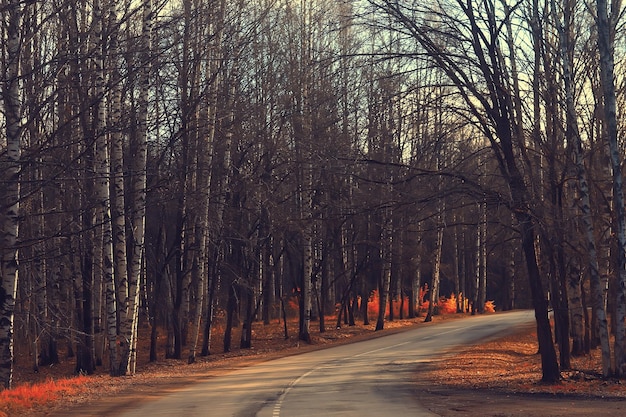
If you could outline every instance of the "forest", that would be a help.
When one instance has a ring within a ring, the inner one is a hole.
[[[311,332],[360,320],[374,320],[378,331],[396,314],[416,317],[423,309],[426,322],[452,299],[457,311],[478,314],[495,305],[497,309],[534,308],[544,382],[556,382],[572,356],[602,349],[601,374],[622,377],[626,371],[626,220],[623,191],[623,173],[624,37],[621,3],[538,0],[368,0],[1,0],[0,121],[0,379],[2,388],[11,388],[15,345],[29,348],[36,368],[58,362],[60,345],[74,352],[76,373],[89,374],[105,363],[112,376],[135,374],[138,327],[150,327],[151,355],[193,361],[201,354],[253,346],[252,321],[286,320],[290,312],[299,319],[299,339],[310,342]],[[156,351],[157,334],[167,335],[166,352]],[[222,346],[211,346],[211,334],[222,331]],[[242,326],[241,341],[232,341],[233,326]],[[376,303],[375,315],[367,314],[370,303]]]

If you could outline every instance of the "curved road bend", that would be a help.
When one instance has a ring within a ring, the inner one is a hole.
[[[446,351],[501,334],[506,331],[535,321],[533,311],[515,311],[493,315],[478,316],[434,324],[379,338],[278,359],[235,371],[225,376],[212,378],[150,402],[138,404],[137,408],[126,410],[121,414],[117,410],[116,417],[198,416],[209,417],[316,417],[347,416],[364,417],[399,416],[437,416],[418,404],[413,393],[411,380],[420,364],[436,358]]]

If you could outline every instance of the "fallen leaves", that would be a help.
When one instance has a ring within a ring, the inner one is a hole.
[[[626,385],[617,379],[603,379],[598,372],[600,362],[599,353],[595,349],[588,355],[571,358],[572,369],[561,372],[562,380],[559,384],[541,384],[541,365],[535,331],[529,330],[522,333],[508,336],[494,341],[474,346],[460,353],[443,358],[419,374],[419,378],[428,379],[431,383],[450,388],[461,389],[473,388],[515,394],[521,393],[530,394],[545,394],[562,396],[571,395],[585,397],[608,398],[626,398]]]

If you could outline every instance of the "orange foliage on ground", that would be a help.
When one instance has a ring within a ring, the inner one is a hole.
[[[490,301],[485,302],[484,311],[484,312],[489,313],[495,313],[495,305],[493,301],[492,300]]]
[[[53,402],[61,398],[66,395],[71,395],[84,391],[83,385],[90,379],[81,375],[76,377],[53,380],[35,384],[24,384],[8,390],[0,391],[0,417],[4,417],[10,415],[19,415],[21,411],[29,409],[37,405],[45,405]]]
[[[455,314],[457,311],[457,298],[453,292],[449,298],[442,297],[440,298],[437,305],[439,314]]]
[[[440,297],[436,307],[437,307],[436,314],[457,314],[457,296],[453,293],[448,297]],[[368,314],[373,317],[377,316],[379,309],[379,295],[377,290],[373,290],[370,296],[368,307]],[[419,303],[420,299],[422,301],[428,292],[429,291],[426,285],[420,289],[420,293],[418,301],[419,307],[419,311],[423,313],[427,312],[429,307],[429,301],[426,300]],[[393,304],[395,317],[399,317],[400,307],[401,303],[399,299],[394,299]],[[492,301],[488,301],[485,305],[485,312],[495,312],[495,307]],[[408,305],[409,301],[408,297],[405,297],[404,304],[404,312],[405,316],[408,315]],[[385,314],[389,315],[389,306],[387,303]]]
[[[456,314],[456,298],[453,293],[449,298],[444,297],[440,297],[440,298],[436,305],[436,310],[434,314],[442,314],[440,315],[449,314]],[[430,301],[426,300],[421,304],[420,309],[421,313],[425,313],[429,310]]]
[[[298,295],[292,295],[292,296],[288,298],[285,307],[286,313],[288,318],[298,317],[300,309]]]
[[[379,295],[378,290],[373,290],[370,295],[368,302],[368,315],[371,317],[376,317],[379,312]],[[400,317],[400,310],[402,307],[403,316],[406,317],[408,316],[408,312],[409,300],[407,296],[405,296],[403,306],[401,299],[398,297],[393,299],[393,309],[394,317]],[[389,303],[387,303],[385,307],[385,315],[388,316],[389,314]]]
[[[370,295],[367,306],[368,314],[371,317],[375,317],[378,315],[379,309],[379,295],[378,290],[373,290]]]
[[[457,313],[457,297],[453,292],[448,298],[444,297],[440,298],[437,304],[437,309],[436,314],[453,314]],[[495,303],[491,300],[486,302],[485,301],[484,310],[485,313],[495,313]],[[421,304],[420,311],[424,312],[428,312],[429,301],[427,300]],[[463,301],[467,302],[467,298]]]

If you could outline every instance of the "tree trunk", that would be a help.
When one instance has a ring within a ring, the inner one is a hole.
[[[573,50],[571,35],[572,2],[566,2],[563,8],[563,25],[557,23],[560,42],[560,53],[563,69],[563,76],[565,91],[566,117],[566,138],[573,155],[575,173],[577,179],[579,199],[579,207],[587,249],[588,268],[594,300],[593,304],[600,319],[598,324],[601,336],[603,375],[608,376],[610,372],[610,351],[606,315],[604,308],[601,280],[599,272],[594,228],[592,218],[590,196],[581,138],[579,131],[577,114],[574,99],[574,83],[570,55]],[[581,294],[581,276],[579,270],[574,270],[569,273],[567,289],[571,306],[570,316],[571,315],[573,347],[572,354],[579,355],[584,353],[584,344],[582,320],[583,316]],[[553,14],[557,18],[556,6],[553,0],[552,4]]]
[[[480,245],[478,249],[479,258],[478,305],[478,310],[481,314],[485,312],[487,281],[487,212],[486,201],[484,200],[479,203],[480,219],[479,229],[480,237]]]
[[[91,375],[95,370],[95,365],[93,359],[92,316],[92,294],[93,268],[91,256],[86,256],[82,263],[82,267],[80,273],[75,278],[75,304],[76,302],[77,326],[81,331],[81,335],[78,339],[76,354],[76,360],[75,373]]]
[[[384,223],[382,227],[381,252],[382,268],[379,280],[379,295],[378,316],[375,331],[384,330],[385,315],[388,299],[390,299],[391,271],[392,266],[393,224],[391,213],[391,209],[387,209],[384,218]]]
[[[438,197],[436,223],[437,232],[432,263],[433,268],[431,285],[430,290],[428,311],[424,322],[432,322],[432,317],[435,313],[438,305],[440,293],[440,283],[441,265],[443,246],[443,237],[445,225],[445,211],[446,207],[445,202],[441,197]],[[445,144],[439,147],[440,151],[436,156],[436,170],[440,174],[444,165],[442,159],[445,158]],[[440,131],[442,128],[441,120],[437,120],[435,127],[437,138],[441,135]],[[442,177],[437,178],[437,192],[441,193],[443,188]],[[441,115],[436,117],[440,119]]]
[[[584,332],[582,294],[581,290],[582,278],[582,274],[578,265],[578,260],[573,260],[568,272],[567,287],[568,294],[570,315],[572,347],[571,354],[574,356],[582,356],[588,352],[585,351]]]
[[[96,180],[95,189],[98,217],[102,223],[102,262],[103,280],[105,284],[107,318],[106,322],[109,346],[109,356],[110,374],[115,377],[118,373],[120,357],[117,344],[118,340],[116,286],[113,266],[114,260],[110,201],[111,203],[110,187],[109,145],[106,132],[106,114],[105,87],[106,82],[105,61],[105,50],[107,42],[107,35],[104,30],[103,23],[108,13],[109,1],[105,0],[105,8],[98,2],[94,2],[93,16],[96,27],[94,31],[94,45],[97,51],[94,61],[95,71],[95,101],[95,142],[96,146],[95,157],[95,164]]]
[[[227,353],[231,351],[232,337],[232,332],[234,320],[238,303],[237,291],[234,284],[230,283],[229,287],[227,304],[226,311],[226,322],[224,334],[223,339],[223,352]]]
[[[614,47],[613,43],[616,20],[620,14],[620,10],[612,10],[611,16],[608,15],[608,10],[607,0],[597,0],[597,15],[598,47],[600,55],[600,79],[602,87],[604,102],[604,112],[612,173],[613,192],[617,243],[616,253],[617,263],[617,275],[615,333],[615,360],[614,371],[617,376],[622,376],[626,371],[625,321],[626,315],[626,214],[624,204],[623,179],[621,168],[621,158],[618,140],[617,112],[616,95],[614,76]]]
[[[0,295],[0,383],[5,388],[11,388],[12,384],[14,354],[13,350],[14,334],[14,317],[18,278],[18,261],[17,244],[20,191],[19,187],[21,142],[19,79],[21,2],[14,0],[9,0],[4,12],[7,26],[6,39],[6,52],[4,66],[6,77],[2,85],[2,99],[4,106],[4,115],[6,123],[6,151],[0,154],[0,176],[3,186],[2,192],[3,200],[7,203],[0,214],[0,276],[1,282]]]
[[[516,295],[516,284],[515,280],[516,276],[516,255],[519,251],[517,247],[517,240],[510,239],[509,243],[506,246],[506,251],[507,257],[505,271],[505,279],[506,297],[507,303],[504,309],[511,310],[515,309],[516,305],[515,301]],[[510,216],[513,223],[514,221],[514,216]]]
[[[439,301],[439,295],[441,263],[444,230],[443,217],[443,211],[445,210],[444,203],[440,201],[439,205],[437,221],[437,233],[434,253],[433,254],[433,275],[430,290],[428,311],[424,321],[428,322],[432,321],[432,317],[435,313],[435,309]]]
[[[411,284],[411,302],[409,308],[413,310],[413,315],[409,314],[410,318],[419,317],[421,313],[420,311],[422,302],[421,295],[421,268],[422,254],[421,252],[422,248],[421,241],[422,243],[421,224],[417,223],[417,244],[415,256],[415,272]]]
[[[456,225],[457,221],[456,215],[453,215],[453,233],[452,240],[453,246],[452,250],[453,256],[453,267],[454,291],[456,298],[456,310],[458,314],[462,311],[461,302],[461,281],[459,263],[460,265],[460,258],[459,251],[460,253],[459,242],[458,229]]]
[[[132,324],[129,320],[130,313],[127,243],[126,215],[125,211],[124,152],[123,138],[120,129],[122,113],[122,105],[121,76],[119,72],[118,49],[118,38],[119,34],[117,18],[116,4],[112,2],[109,7],[110,16],[105,16],[109,29],[109,42],[106,61],[112,83],[110,94],[110,113],[108,119],[108,123],[110,127],[110,164],[112,188],[110,195],[111,200],[113,248],[115,279],[115,285],[117,296],[117,305],[119,321],[118,342],[119,368],[114,371],[115,375],[127,375],[129,365],[131,348],[130,344]]]
[[[522,249],[525,256],[528,275],[537,326],[537,335],[541,357],[542,367],[542,381],[549,383],[553,383],[560,380],[560,373],[556,356],[556,352],[553,344],[551,327],[548,315],[547,302],[541,279],[535,252],[535,232],[530,213],[517,211],[516,214],[520,229],[522,245]]]
[[[132,230],[132,243],[129,260],[127,321],[125,337],[128,339],[129,349],[128,365],[125,373],[133,375],[136,370],[138,312],[143,260],[145,248],[145,226],[147,177],[146,173],[147,157],[147,140],[148,106],[151,68],[152,30],[154,14],[152,6],[152,0],[144,0],[142,10],[141,50],[139,58],[141,67],[139,74],[139,93],[137,113],[137,129],[133,144],[132,173],[131,183],[132,191],[132,214],[131,218]]]
[[[305,219],[306,224],[304,225],[302,238],[303,246],[302,285],[302,316],[299,334],[299,338],[307,343],[311,343],[310,326],[312,311],[312,287],[313,259],[313,249],[312,226],[310,223],[311,219]],[[306,203],[307,207],[310,204]]]
[[[220,276],[219,272],[220,266],[220,258],[219,249],[215,248],[215,251],[208,268],[209,278],[209,286],[207,295],[206,310],[205,309],[206,314],[204,319],[203,340],[201,355],[206,356],[210,355],[211,349],[211,342],[213,326],[214,313],[216,290],[219,286],[220,282]]]
[[[250,289],[247,291],[245,306],[246,306],[244,319],[240,341],[240,349],[250,349],[252,346],[252,325],[254,318],[256,314],[255,304],[254,289]]]

